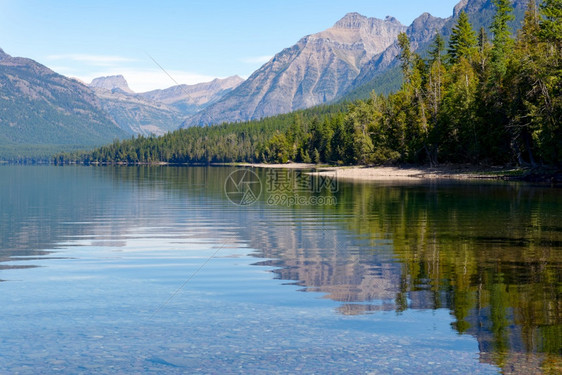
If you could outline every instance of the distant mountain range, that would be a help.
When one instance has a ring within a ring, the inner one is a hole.
[[[12,57],[0,50],[0,158],[2,147],[24,145],[62,145],[85,146],[105,143],[134,134],[161,134],[181,127],[257,119],[326,103],[365,96],[373,89],[379,92],[387,92],[399,87],[401,79],[396,57],[400,53],[396,38],[400,32],[406,32],[414,49],[421,53],[426,50],[438,31],[447,38],[460,12],[465,11],[476,29],[481,26],[489,27],[494,13],[493,0],[462,0],[455,6],[452,17],[444,19],[424,13],[407,27],[391,16],[384,19],[369,18],[356,13],[349,13],[327,30],[304,37],[293,46],[281,51],[244,81],[237,76],[194,85],[183,85],[142,93],[132,92],[123,76],[97,77],[88,85],[65,77],[30,59]],[[513,0],[516,18],[513,22],[514,29],[519,27],[528,0]]]
[[[210,82],[191,85],[178,85],[162,90],[156,90],[143,93],[134,93],[129,87],[123,75],[112,76],[96,78],[88,85],[99,98],[103,108],[118,125],[122,129],[129,134],[160,135],[178,128],[187,117],[203,109],[207,106],[217,101],[241,83],[243,79],[237,76],[230,77],[223,79],[216,79]]]
[[[89,86],[77,80],[65,77],[31,59],[11,56],[0,49],[0,159],[10,159],[41,158],[58,151],[93,147],[136,134],[153,134],[160,135],[178,128],[187,117],[219,99],[241,83],[243,79],[237,76],[194,85],[182,85],[138,94],[131,91],[123,75],[95,78]]]

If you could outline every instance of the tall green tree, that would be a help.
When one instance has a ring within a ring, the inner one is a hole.
[[[562,0],[544,0],[541,5],[541,9],[542,19],[540,23],[540,35],[543,40],[555,44],[560,48],[562,44]]]
[[[510,0],[492,0],[496,10],[491,27],[493,35],[492,60],[495,75],[494,79],[495,81],[500,80],[505,75],[507,68],[507,59],[512,48],[513,42],[511,38],[511,30],[508,23],[514,19],[513,10]]]
[[[350,111],[346,117],[344,125],[346,131],[350,136],[353,141],[347,144],[346,154],[352,163],[357,164],[369,164],[373,162],[372,156],[374,151],[374,146],[370,134],[376,120],[373,114],[373,109],[368,102],[360,101],[350,107]]]
[[[442,106],[443,93],[446,83],[447,72],[442,57],[442,53],[445,48],[445,40],[438,32],[434,41],[430,48],[429,71],[426,86],[426,100],[429,111],[428,118],[429,129],[428,130],[426,145],[426,150],[430,164],[435,166],[438,162],[438,148],[441,141],[441,131],[439,127],[439,119]]]
[[[490,52],[491,46],[489,41],[488,36],[484,27],[481,27],[478,34],[478,63],[481,76],[485,73],[487,68]]]
[[[413,55],[411,49],[410,41],[406,33],[403,32],[398,35],[398,43],[401,50],[399,57],[401,63],[401,67],[404,79],[404,83],[410,83],[410,70],[413,60]]]
[[[442,54],[445,48],[445,41],[441,35],[438,32],[430,48],[429,57],[430,55],[427,83],[427,89],[429,100],[429,106],[432,110],[433,117],[436,117],[439,111],[439,105],[441,101],[444,79],[446,71],[443,65]]]
[[[562,164],[562,49],[562,0],[544,0],[540,8],[540,29],[539,36],[541,41],[545,43],[540,77],[542,104],[539,108],[542,110],[538,114],[542,121],[542,125],[539,140],[542,156],[553,163]]]
[[[475,33],[469,20],[467,15],[464,11],[460,13],[459,18],[456,24],[452,29],[452,33],[450,38],[448,51],[449,61],[453,64],[457,63],[463,57],[469,60],[476,50],[477,41]]]
[[[535,0],[530,0],[524,18],[523,25],[518,34],[511,59],[505,84],[507,89],[505,90],[510,104],[510,125],[508,129],[512,144],[512,149],[517,160],[520,165],[527,164],[536,165],[535,157],[536,147],[534,139],[539,135],[540,124],[535,121],[540,117],[534,113],[540,106],[540,75],[543,44],[539,39],[539,17]]]
[[[431,64],[437,61],[437,62],[441,63],[442,61],[442,54],[445,48],[445,41],[441,34],[438,32],[436,32],[436,36],[430,48],[429,54],[430,58],[430,64]]]
[[[489,62],[482,66],[480,70],[480,83],[476,100],[477,122],[477,133],[481,143],[479,158],[485,158],[491,162],[500,164],[513,161],[515,150],[514,138],[509,134],[512,126],[512,119],[509,114],[511,110],[511,102],[509,96],[509,89],[504,81],[508,70],[508,64],[512,57],[513,45],[509,23],[513,18],[511,0],[493,0],[495,11],[491,27],[493,36],[491,49],[489,50]],[[482,58],[486,59],[488,52],[484,50]]]

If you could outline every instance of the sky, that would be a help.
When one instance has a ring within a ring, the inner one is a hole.
[[[88,84],[94,77],[123,74],[132,90],[140,92],[169,87],[179,83],[192,84],[235,75],[245,78],[283,49],[291,46],[304,36],[327,29],[348,12],[357,12],[369,17],[384,18],[390,14],[407,26],[424,11],[439,17],[449,17],[457,0],[285,0],[281,1],[253,0],[196,0],[192,1],[100,0],[58,0],[54,1],[26,0],[0,0],[0,48],[10,55],[31,58],[66,76],[78,78]]]

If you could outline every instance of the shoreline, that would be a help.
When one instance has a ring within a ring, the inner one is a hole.
[[[549,184],[558,186],[562,185],[562,169],[551,167],[518,167],[496,166],[485,167],[466,164],[448,164],[435,167],[410,165],[386,166],[336,166],[324,164],[302,163],[293,162],[282,164],[252,163],[239,162],[225,163],[198,163],[194,164],[162,162],[142,163],[108,163],[92,162],[87,165],[102,166],[112,165],[117,166],[191,166],[240,167],[297,170],[313,170],[320,175],[329,175],[342,180],[359,181],[413,181],[436,180],[491,180],[518,181]],[[0,165],[20,164],[0,161]],[[86,165],[81,163],[67,163],[61,165]]]
[[[537,182],[558,183],[562,182],[562,172],[555,170],[541,170],[516,167],[481,167],[470,165],[445,165],[436,167],[422,166],[333,166],[310,164],[291,163],[283,164],[245,163],[233,163],[227,165],[245,167],[283,169],[312,169],[317,170],[319,175],[335,175],[337,179],[357,181],[394,181],[398,180],[411,181],[436,180],[496,180]]]

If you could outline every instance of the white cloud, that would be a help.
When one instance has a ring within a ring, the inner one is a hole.
[[[258,63],[263,64],[269,61],[273,56],[268,56],[270,55],[264,56],[266,55],[262,56],[248,57],[240,59],[240,61],[245,63],[252,64],[256,64]]]
[[[102,55],[80,54],[62,54],[58,55],[50,55],[46,58],[50,60],[55,60],[59,61],[64,60],[77,62],[81,62],[89,65],[98,66],[111,66],[122,63],[134,62],[139,60],[137,60],[120,56]]]

